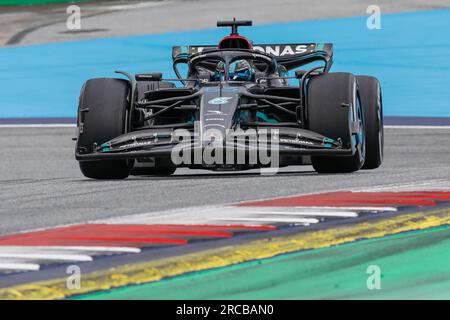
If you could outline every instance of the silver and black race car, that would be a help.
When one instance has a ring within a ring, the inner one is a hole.
[[[356,76],[350,73],[330,73],[333,55],[332,44],[303,43],[293,44],[255,44],[238,34],[238,26],[252,26],[252,21],[218,21],[218,27],[231,27],[232,33],[221,40],[217,46],[173,46],[173,65],[177,79],[164,79],[161,73],[145,73],[133,75],[117,70],[124,78],[100,78],[88,80],[82,87],[78,110],[78,135],[75,156],[85,177],[100,179],[118,179],[133,175],[171,175],[177,167],[200,168],[214,170],[236,170],[305,164],[311,164],[318,173],[343,173],[380,167],[383,159],[383,120],[380,82],[371,76]]]

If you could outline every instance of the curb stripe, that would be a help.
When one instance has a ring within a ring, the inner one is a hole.
[[[89,236],[85,237],[81,236],[73,236],[69,238],[57,237],[59,238],[30,239],[23,239],[25,240],[17,239],[7,240],[1,241],[0,245],[13,245],[17,246],[24,245],[33,245],[50,246],[54,245],[59,246],[66,244],[86,246],[90,245],[95,246],[101,245],[106,246],[114,246],[118,245],[125,246],[132,244],[153,245],[182,245],[187,244],[188,240],[186,239],[164,238],[149,238],[143,237],[139,238],[133,237],[99,237]]]
[[[341,207],[342,206],[365,206],[370,207],[372,204],[375,207],[381,205],[390,205],[397,206],[404,205],[427,206],[433,206],[442,200],[450,200],[450,192],[354,192],[341,191],[337,192],[333,192],[281,198],[241,203],[237,204],[238,207],[247,207],[260,206],[270,207],[274,206],[281,207],[291,207],[314,206],[320,205]]]
[[[241,218],[228,217],[226,218],[213,218],[213,220],[224,221],[237,221],[256,222],[285,223],[289,223],[310,224],[314,224],[319,222],[319,220],[314,218],[270,218],[266,217],[266,218],[262,217],[256,218],[251,217]]]
[[[0,263],[0,270],[9,270],[28,271],[37,271],[40,269],[40,265],[39,264],[25,263]]]
[[[25,267],[19,265],[19,269],[10,269],[20,263],[29,262],[37,265],[41,263],[54,263],[66,261],[92,261],[94,257],[116,253],[140,253],[142,247],[176,246],[188,244],[192,240],[203,240],[229,238],[238,233],[276,230],[274,226],[206,225],[173,225],[99,224],[89,224],[75,225],[50,229],[4,236],[0,236],[0,256],[5,264],[0,270],[15,271],[24,271]],[[35,270],[35,267],[29,267],[30,270]],[[9,257],[8,261],[3,260]]]
[[[358,217],[358,213],[354,212],[345,211],[329,212],[323,212],[319,211],[315,212],[301,211],[296,212],[294,211],[251,211],[247,212],[250,214],[265,215],[279,215],[306,216],[329,217],[340,217],[344,218],[353,217]]]
[[[301,210],[331,210],[334,212],[350,211],[363,212],[395,212],[399,210],[395,207],[342,207],[320,206],[308,206],[306,207],[300,206],[296,207],[289,207],[289,208]],[[288,209],[285,207],[281,207],[278,209]],[[272,206],[270,206],[271,209],[275,208]],[[266,207],[262,207],[260,208],[264,208]]]
[[[59,254],[45,253],[41,254],[35,253],[19,253],[16,252],[12,253],[0,253],[0,258],[10,258],[23,259],[42,260],[47,261],[45,260],[56,261],[65,261],[84,262],[93,261],[92,257],[87,255],[67,254]]]
[[[127,247],[131,244],[150,245],[163,245],[167,244],[180,245],[187,244],[191,237],[216,238],[225,238],[232,237],[235,232],[252,231],[261,231],[276,230],[274,226],[210,225],[139,225],[125,224],[121,225],[117,224],[84,224],[57,228],[41,231],[32,232],[10,235],[0,237],[0,246],[18,246],[22,245],[35,246],[70,246],[74,247],[79,246],[87,247],[92,246],[115,247],[119,244]],[[165,234],[170,237],[164,237]]]
[[[408,231],[425,229],[450,224],[450,208],[438,210],[399,215],[387,220],[380,220],[339,227],[335,229],[330,229],[315,231],[308,231],[293,235],[254,241],[245,244],[226,247],[154,261],[134,264],[129,265],[84,275],[80,289],[67,290],[65,279],[58,279],[21,285],[0,289],[0,299],[60,299],[79,294],[84,294],[101,290],[106,290],[118,287],[156,281],[190,272],[222,267],[253,260],[263,259],[282,254],[304,250],[317,249],[351,242],[362,239],[376,238]]]
[[[298,225],[308,226],[332,219],[346,219],[355,218],[362,214],[379,212],[380,208],[390,208],[389,212],[396,211],[398,207],[426,205],[431,206],[450,200],[450,192],[446,191],[386,191],[382,192],[356,191],[339,191],[239,203],[233,206],[224,207],[215,211],[210,208],[203,209],[204,219],[198,216],[199,220],[203,220],[203,224],[199,225],[193,224],[159,224],[129,224],[132,219],[140,216],[132,216],[131,220],[123,219],[124,224],[94,223],[75,225],[0,237],[0,256],[25,259],[26,261],[13,260],[8,262],[17,263],[22,262],[37,263],[62,260],[55,259],[55,255],[64,255],[69,256],[73,253],[68,250],[56,250],[51,247],[83,247],[78,253],[87,255],[88,259],[104,255],[114,250],[85,250],[86,247],[114,248],[118,247],[132,247],[138,250],[143,247],[156,246],[172,246],[186,245],[192,240],[226,238],[232,237],[239,232],[274,229],[278,226]],[[225,221],[229,223],[241,223],[241,225],[207,225],[215,221]],[[365,211],[355,211],[343,210],[349,207],[363,207]],[[269,223],[276,226],[260,226]],[[245,226],[251,224],[258,224],[259,226]],[[325,210],[322,206],[333,208]],[[45,249],[39,250],[39,246]]]
[[[186,239],[164,238],[156,238],[152,237],[150,238],[144,237],[140,238],[134,237],[109,237],[81,236],[73,236],[65,238],[62,237],[58,239],[64,240],[66,239],[79,241],[80,245],[84,241],[93,242],[124,243],[136,243],[149,244],[147,243],[154,244],[177,244],[182,245],[187,244],[188,241]]]
[[[62,251],[65,252],[78,251],[83,252],[102,253],[106,252],[117,253],[141,253],[141,248],[125,247],[111,247],[89,246],[5,246],[1,245],[0,248],[0,253],[3,252],[58,252]]]

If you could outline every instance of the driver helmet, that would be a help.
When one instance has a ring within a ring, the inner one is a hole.
[[[253,75],[252,68],[250,64],[247,60],[238,60],[230,64],[229,71],[229,80],[242,81],[251,81]]]
[[[249,62],[245,60],[237,60],[229,65],[229,69],[228,80],[241,81],[251,81],[253,76],[252,68]],[[215,76],[216,81],[223,81],[225,74],[225,63],[221,61],[216,65]]]

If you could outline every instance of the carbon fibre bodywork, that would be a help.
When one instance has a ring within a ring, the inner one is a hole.
[[[126,126],[123,134],[104,141],[98,141],[87,147],[77,145],[75,159],[82,161],[125,159],[140,161],[150,158],[172,159],[172,165],[212,169],[246,169],[268,165],[258,157],[260,153],[271,153],[275,150],[286,159],[281,165],[302,164],[305,156],[352,156],[357,152],[358,140],[352,138],[345,141],[338,137],[331,138],[309,129],[307,89],[309,81],[313,78],[328,73],[332,63],[332,44],[283,44],[253,45],[247,39],[233,33],[228,37],[224,38],[218,46],[175,46],[172,51],[173,65],[177,79],[163,79],[160,73],[133,75],[120,71],[129,81],[129,104],[126,108]],[[203,160],[176,163],[172,155],[178,155],[202,153],[212,148],[212,154],[233,152],[243,154],[246,160],[255,149],[258,155],[255,161],[236,165],[223,159],[215,163],[207,163]],[[235,81],[228,77],[228,66],[239,59],[249,61],[252,66],[252,78],[245,81]],[[357,103],[341,106],[348,109],[348,121],[345,135],[352,137],[359,132]],[[218,62],[226,65],[224,79],[216,79],[215,72]],[[288,76],[287,72],[313,62],[321,62],[309,69],[296,71],[294,76]],[[79,129],[83,129],[83,112],[89,112],[80,108],[78,120]],[[183,77],[178,67],[182,63],[187,64],[187,75]],[[182,82],[182,87],[167,84],[172,81]],[[231,43],[237,43],[236,47],[226,47]],[[292,85],[288,82],[296,81],[299,85]],[[226,24],[233,26],[236,22]]]

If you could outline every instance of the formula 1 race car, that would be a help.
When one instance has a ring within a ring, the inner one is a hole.
[[[384,142],[382,101],[379,80],[370,76],[356,76],[350,73],[330,73],[333,55],[332,44],[303,43],[291,44],[255,44],[238,34],[238,26],[252,26],[252,21],[234,21],[217,22],[218,27],[231,27],[231,34],[223,38],[217,46],[177,46],[172,49],[173,66],[177,79],[164,79],[161,73],[145,73],[132,75],[122,71],[116,71],[126,78],[100,78],[88,80],[82,87],[78,110],[76,156],[83,174],[87,177],[97,179],[121,179],[131,175],[171,175],[178,167],[199,168],[214,170],[240,170],[278,166],[309,164],[319,173],[344,173],[377,168],[382,164]],[[184,64],[185,74],[179,68]]]

